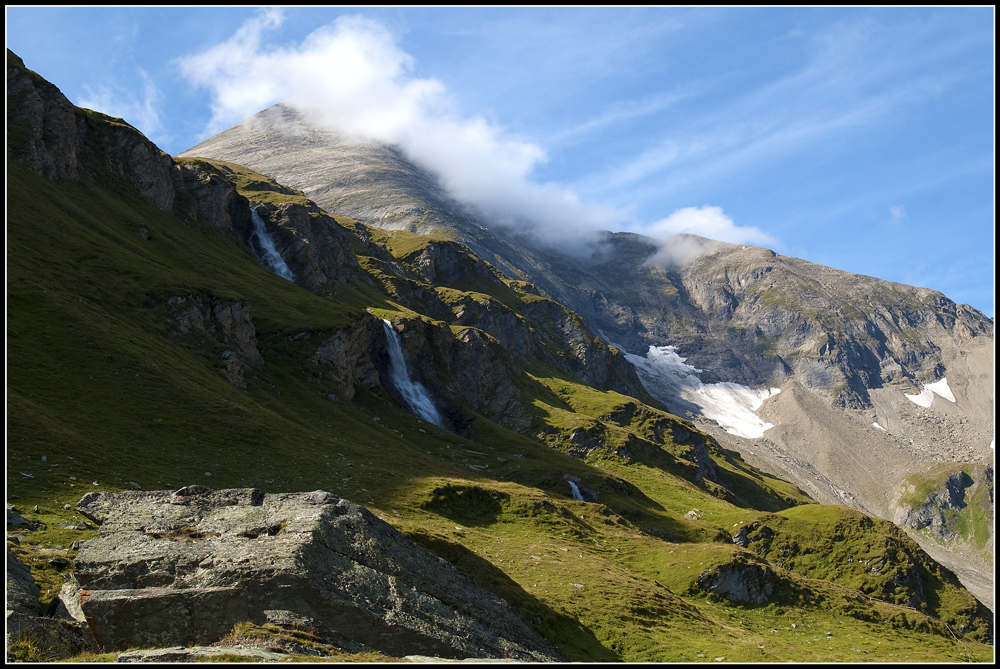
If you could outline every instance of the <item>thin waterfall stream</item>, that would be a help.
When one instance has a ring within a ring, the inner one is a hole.
[[[403,353],[399,334],[388,320],[383,319],[384,327],[386,333],[391,366],[390,370],[393,382],[404,398],[411,410],[419,417],[439,427],[444,427],[440,414],[434,405],[426,388],[420,383],[411,379],[408,365]]]
[[[260,260],[274,273],[290,281],[294,281],[294,275],[276,248],[272,237],[267,233],[264,221],[259,215],[255,209],[251,208],[251,217],[259,244],[263,254]]]

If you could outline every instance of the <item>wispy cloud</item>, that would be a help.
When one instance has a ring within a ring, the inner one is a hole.
[[[474,205],[509,224],[529,225],[542,236],[578,235],[614,224],[623,217],[610,207],[581,203],[573,191],[556,183],[539,184],[531,181],[531,172],[546,159],[546,152],[536,144],[522,139],[480,116],[460,116],[445,86],[436,79],[414,76],[414,59],[400,48],[394,36],[380,23],[360,16],[343,17],[310,33],[300,44],[273,46],[267,43],[268,32],[280,26],[284,16],[276,9],[258,13],[223,44],[179,60],[181,71],[188,80],[211,91],[213,115],[207,134],[215,133],[279,101],[309,112],[312,119],[344,134],[400,146],[414,161],[434,171],[454,197]]]
[[[140,90],[123,92],[120,87],[114,87],[109,85],[85,86],[83,96],[76,100],[76,105],[124,119],[154,141],[162,141],[163,124],[160,115],[161,93],[150,75],[143,70],[139,70],[141,85]]]
[[[866,130],[891,121],[898,112],[947,93],[960,78],[977,75],[976,65],[936,70],[932,64],[959,56],[965,46],[953,40],[932,40],[933,25],[899,23],[888,26],[867,20],[837,22],[818,32],[803,34],[808,55],[796,70],[701,113],[671,117],[659,138],[651,138],[651,145],[640,154],[588,179],[582,187],[597,193],[621,193],[630,198],[646,198],[653,192],[682,193],[693,184],[708,183],[739,172],[796,156],[808,161],[810,152],[839,145],[858,130]]]
[[[675,236],[688,234],[692,234],[712,240],[741,244],[758,244],[773,245],[777,242],[773,237],[755,227],[738,226],[720,207],[710,206],[688,207],[677,210],[667,217],[643,228],[641,232],[659,240],[659,252],[649,261],[657,264],[680,265],[690,260],[712,246],[712,243]]]
[[[449,91],[439,80],[414,76],[414,59],[400,48],[394,35],[380,23],[360,16],[343,17],[310,33],[299,45],[270,46],[266,35],[280,26],[284,18],[279,10],[267,10],[250,19],[226,42],[178,61],[186,79],[211,91],[213,117],[206,134],[218,132],[279,101],[309,112],[311,118],[340,133],[400,146],[412,159],[438,174],[443,186],[457,198],[483,210],[500,223],[517,226],[548,243],[585,238],[600,229],[620,229],[626,216],[623,211],[601,203],[582,202],[573,190],[559,183],[536,183],[531,174],[548,159],[545,150],[481,116],[459,114]],[[647,226],[633,226],[633,230],[659,238],[682,231],[725,240],[773,241],[757,229],[739,227],[716,207],[690,208]],[[638,104],[615,108],[570,133],[591,133],[623,119],[653,113],[674,104],[680,94],[656,95]]]
[[[897,223],[907,216],[906,211],[904,205],[894,205],[889,207],[889,212],[892,223]]]
[[[660,94],[639,102],[631,101],[616,104],[601,114],[575,126],[556,133],[548,138],[554,144],[567,144],[578,140],[583,137],[591,136],[623,123],[662,112],[690,95],[689,93],[678,92],[667,94]]]

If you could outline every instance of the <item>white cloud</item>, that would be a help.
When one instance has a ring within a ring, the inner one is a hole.
[[[280,101],[309,113],[311,118],[341,133],[399,146],[411,159],[436,173],[444,186],[458,199],[476,206],[504,222],[524,227],[549,242],[619,225],[623,216],[609,207],[582,203],[572,191],[557,183],[538,184],[531,181],[532,171],[547,159],[543,149],[478,116],[461,116],[444,85],[439,80],[414,76],[414,59],[399,47],[394,36],[381,23],[359,16],[343,17],[310,33],[299,45],[267,46],[267,32],[279,27],[284,18],[279,10],[266,10],[247,22],[228,41],[179,61],[181,71],[188,80],[211,91],[213,115],[207,134],[214,134]]]
[[[889,210],[892,222],[898,222],[907,216],[905,208],[903,205],[894,205],[889,208]]]
[[[659,246],[659,252],[648,261],[655,264],[681,265],[715,246],[712,241],[703,241],[678,235],[692,234],[712,240],[740,244],[746,243],[773,246],[777,244],[776,240],[756,227],[739,226],[717,206],[703,206],[678,209],[669,216],[636,231],[656,239]]]
[[[736,243],[751,243],[774,244],[775,240],[755,227],[739,227],[718,206],[704,206],[702,207],[688,207],[677,210],[667,217],[645,227],[645,234],[657,238],[686,233],[695,234],[715,240]]]
[[[161,94],[151,77],[144,70],[138,70],[142,82],[141,91],[124,93],[105,85],[95,87],[85,86],[85,94],[76,101],[77,106],[92,109],[113,117],[122,118],[149,138],[156,141],[163,127],[159,112]]]

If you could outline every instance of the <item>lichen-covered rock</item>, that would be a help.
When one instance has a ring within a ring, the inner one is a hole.
[[[562,653],[532,630],[510,605],[476,585],[455,567],[418,546],[365,509],[326,492],[266,494],[254,489],[213,490],[196,485],[176,491],[90,493],[80,500],[78,511],[102,524],[99,537],[83,545],[75,562],[76,575],[83,588],[82,608],[98,642],[107,650],[141,647],[208,644],[225,636],[238,621],[265,624],[268,611],[281,610],[316,621],[321,634],[343,649],[372,648],[393,656],[425,654],[447,657],[497,657],[541,661],[562,659]]]
[[[8,547],[6,554],[6,608],[8,621],[12,615],[37,616],[40,612],[40,606],[39,601],[40,591],[35,583],[28,566],[21,562]]]
[[[144,650],[134,650],[119,654],[115,661],[129,663],[161,663],[184,662],[210,662],[214,660],[220,660],[224,657],[238,656],[244,658],[248,662],[271,662],[289,660],[287,653],[271,651],[259,648],[223,647],[197,646],[192,647],[176,646],[175,647]]]

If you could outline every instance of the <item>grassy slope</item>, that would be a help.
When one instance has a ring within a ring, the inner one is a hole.
[[[717,464],[741,475],[743,508],[659,465],[660,459],[624,460],[598,448],[584,461],[484,421],[475,444],[416,420],[379,393],[360,393],[351,404],[325,400],[304,372],[306,352],[288,335],[337,330],[361,313],[361,304],[392,310],[390,299],[359,290],[344,304],[321,299],[278,278],[238,251],[213,227],[184,225],[125,191],[64,182],[50,183],[12,162],[8,167],[8,493],[29,519],[45,522],[51,529],[32,532],[21,554],[37,557],[37,549],[66,544],[94,533],[57,528],[65,519],[83,520],[61,507],[90,490],[127,489],[133,481],[145,489],[170,489],[197,482],[219,487],[254,486],[270,491],[326,489],[366,506],[509,601],[575,660],[673,660],[723,657],[739,660],[807,660],[864,659],[949,660],[992,658],[992,647],[956,643],[921,613],[859,602],[849,588],[784,572],[781,595],[767,607],[747,608],[711,602],[692,586],[698,574],[739,552],[722,531],[763,514],[744,499],[796,499],[797,491],[716,451]],[[159,302],[188,293],[249,301],[266,365],[248,375],[245,391],[231,386],[218,371],[216,360],[170,338]],[[595,391],[555,375],[537,378],[552,391],[532,397],[539,423],[565,433],[574,423],[593,424],[629,399]],[[574,475],[601,495],[597,505],[572,500],[565,475]],[[42,562],[34,562],[35,573],[46,578],[43,601],[54,596],[55,580]],[[641,419],[607,429],[643,436]],[[678,542],[666,542],[642,530],[670,533]],[[683,517],[691,507],[703,511],[700,521]],[[149,229],[148,241],[135,234],[139,224]],[[684,452],[677,444],[665,443],[663,452]],[[885,625],[899,615],[915,622]],[[857,608],[872,622],[850,616]]]

